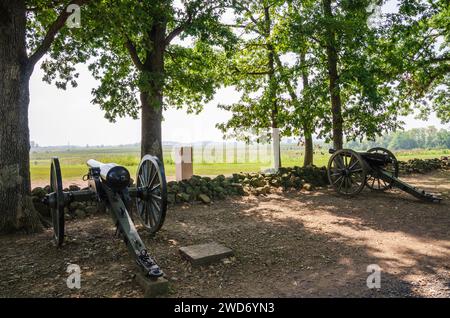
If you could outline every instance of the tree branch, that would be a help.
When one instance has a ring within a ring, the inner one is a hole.
[[[233,1],[232,7],[236,8],[240,10],[246,11],[249,14],[249,18],[257,27],[259,23],[256,18],[255,19],[252,13],[247,7],[243,6],[237,2],[235,1]]]
[[[308,35],[307,37],[308,37],[318,44],[320,47],[325,48],[326,48],[326,45],[324,44],[323,43],[320,39],[312,35]]]
[[[125,45],[127,49],[134,64],[138,70],[142,70],[143,68],[143,64],[139,57],[137,52],[136,47],[132,41],[131,41],[127,35],[125,35],[126,38]]]
[[[245,75],[267,75],[271,73],[268,71],[252,71],[254,72],[243,71],[236,66],[233,66],[234,71],[237,73]]]
[[[196,11],[192,11],[188,8],[186,6],[185,10],[187,14],[187,19],[183,22],[182,22],[169,33],[165,39],[165,46],[169,45],[171,41],[185,30],[193,21],[196,15],[198,14],[200,15],[201,10]],[[209,13],[215,10],[216,9],[222,8],[226,8],[226,6],[219,4],[220,5],[215,5],[208,7],[204,10],[203,14]]]
[[[246,28],[248,27],[248,23],[247,25],[231,24],[221,24],[222,26],[236,28]]]
[[[171,41],[185,30],[185,28],[191,24],[193,19],[193,14],[190,12],[188,12],[188,18],[183,22],[172,30],[166,37],[165,40],[165,44],[166,46],[170,44]]]
[[[44,38],[41,43],[36,50],[28,59],[28,67],[33,67],[43,56],[49,49],[55,38],[58,32],[62,29],[65,24],[67,19],[72,13],[67,11],[67,7],[74,4],[81,6],[91,0],[71,0],[64,8],[60,13],[57,18],[50,26]]]
[[[182,24],[181,24],[175,28],[169,33],[165,39],[165,44],[166,46],[169,45],[172,40],[176,37],[183,32],[187,25],[184,23]]]
[[[281,77],[282,80],[285,84],[288,90],[290,96],[293,102],[293,103],[298,104],[298,99],[297,94],[296,94],[294,89],[289,81],[290,80],[286,78],[286,74],[284,72],[284,68],[278,54],[274,54],[274,58],[277,65],[282,76]]]

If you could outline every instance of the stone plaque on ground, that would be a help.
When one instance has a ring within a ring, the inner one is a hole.
[[[192,265],[207,265],[233,255],[232,250],[224,246],[214,242],[211,243],[181,247],[179,250],[182,256],[191,262]]]

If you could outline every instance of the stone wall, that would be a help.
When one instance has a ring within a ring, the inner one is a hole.
[[[265,195],[275,190],[279,191],[291,189],[311,191],[317,188],[328,186],[327,172],[325,167],[296,167],[282,167],[277,174],[251,173],[237,173],[227,177],[220,175],[213,178],[193,175],[189,180],[177,181],[171,181],[167,183],[168,200],[169,204],[198,201],[207,204],[214,200],[220,200],[233,195]],[[439,159],[413,159],[406,162],[399,161],[400,174],[419,173],[424,173],[439,169],[450,169],[449,159],[445,157]],[[66,219],[81,218],[103,211],[104,207],[95,202],[73,202],[65,211]],[[45,188],[37,187],[32,190],[32,196],[35,207],[45,218],[50,218],[48,207],[41,202],[51,187],[47,186]],[[81,190],[78,186],[73,185],[63,191],[74,191]]]
[[[413,159],[406,161],[399,161],[399,167],[400,173],[406,174],[415,173],[424,173],[429,172],[434,170],[445,169],[450,169],[450,162],[448,157],[441,157],[440,159],[436,158],[430,159]]]
[[[104,211],[104,207],[93,201],[88,201],[84,202],[72,202],[69,206],[65,208],[65,218],[66,220],[74,218],[84,218],[87,216],[93,215],[101,211]],[[45,187],[37,187],[32,190],[32,198],[35,208],[44,218],[51,219],[50,211],[46,205],[41,201],[50,190],[50,186]],[[67,191],[78,191],[82,189],[75,185],[72,185],[62,190]],[[84,190],[89,188],[83,188]]]
[[[287,168],[280,168],[279,173],[275,174],[253,173],[240,173],[227,177],[220,175],[214,178],[197,176],[194,176],[188,180],[168,182],[168,200],[169,204],[184,202],[201,201],[208,204],[211,200],[222,199],[229,195],[248,195],[252,194],[256,195],[267,194],[274,188],[280,188],[285,189],[294,188],[299,190],[304,189],[310,191],[316,186],[325,186],[327,183],[326,167],[319,168],[315,167],[291,167]]]

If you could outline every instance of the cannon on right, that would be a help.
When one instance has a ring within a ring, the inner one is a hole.
[[[329,182],[338,193],[345,196],[353,196],[361,192],[365,186],[375,191],[384,191],[395,187],[408,193],[422,200],[430,202],[439,203],[442,199],[434,194],[429,193],[423,190],[412,186],[402,181],[398,177],[399,171],[398,162],[394,154],[386,148],[376,147],[370,149],[365,152],[357,152],[351,149],[344,149],[338,150],[330,149],[329,151],[332,155],[329,160],[327,170]]]

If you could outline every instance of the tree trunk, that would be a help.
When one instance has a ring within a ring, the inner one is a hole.
[[[342,124],[343,126],[342,109],[340,91],[339,83],[338,82],[339,78],[337,69],[338,57],[335,37],[335,33],[332,26],[333,22],[332,23],[333,16],[331,6],[331,0],[323,0],[323,6],[324,14],[327,20],[326,31],[326,49],[328,65],[329,83],[329,89],[331,102],[332,118],[333,144],[335,149],[342,149],[343,145],[343,133]]]
[[[270,11],[269,7],[264,7],[265,21],[265,35],[267,43],[268,59],[268,71],[269,92],[270,98],[272,105],[271,113],[272,131],[272,136],[280,139],[281,137],[278,132],[273,134],[274,129],[278,129],[278,114],[277,91],[277,81],[275,77],[275,50],[273,46],[270,42],[271,28],[271,22]],[[274,147],[273,150],[275,169],[277,169],[282,166],[281,159],[280,140],[273,140]]]
[[[157,156],[163,163],[163,153],[161,128],[163,104],[164,68],[165,35],[166,31],[166,22],[163,18],[162,21],[158,21],[154,23],[148,35],[149,43],[152,47],[151,51],[147,52],[147,57],[144,63],[144,68],[143,72],[147,72],[150,78],[148,86],[141,88],[142,123],[141,142],[141,155],[149,154]]]
[[[161,129],[162,115],[162,110],[161,106],[155,107],[155,103],[160,103],[162,100],[162,95],[160,96],[151,95],[146,92],[141,92],[140,96],[142,109],[141,111],[142,115],[141,122],[142,120],[141,133],[141,155],[150,154],[158,157],[162,162],[163,158]]]
[[[311,135],[310,134],[308,135],[305,134],[305,147],[304,166],[308,166],[313,164],[313,140]]]
[[[22,230],[29,232],[35,232],[42,229],[37,212],[34,208],[30,194],[29,149],[28,107],[29,103],[29,82],[33,67],[28,66],[28,60],[26,52],[25,39],[26,26],[25,5],[23,0],[12,1],[8,0],[0,0],[0,233],[4,233]]]
[[[313,125],[311,120],[309,120],[310,116],[305,116],[304,120],[305,122],[303,126],[303,130],[305,138],[305,147],[304,166],[308,166],[313,164],[313,146],[312,131],[311,126]],[[302,76],[303,92],[309,89],[309,84],[308,73],[305,64],[306,59],[305,58],[305,54],[303,51],[300,55],[300,62],[302,66],[302,70],[301,72]],[[309,102],[305,97],[304,93],[304,102]]]

